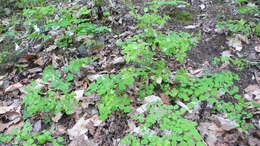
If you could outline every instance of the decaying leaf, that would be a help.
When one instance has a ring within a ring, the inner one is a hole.
[[[252,85],[250,85],[246,88],[244,90],[245,92],[244,97],[248,100],[250,101],[255,100],[255,101],[260,102],[260,86],[256,84]]]
[[[69,128],[67,132],[71,140],[77,139],[76,138],[81,136],[85,134],[87,131],[88,133],[88,125],[89,127],[92,123],[93,126],[98,126],[104,121],[100,120],[99,121],[98,115],[95,115],[88,119],[85,119],[84,116],[78,120],[74,126],[70,129]]]
[[[78,137],[72,141],[70,143],[68,146],[97,146],[99,145],[92,140],[89,140],[87,136],[86,135],[82,135]]]
[[[229,131],[236,128],[237,126],[238,128],[238,124],[233,120],[226,119],[218,116],[214,116],[214,117],[216,120],[218,126],[222,129],[226,131]]]
[[[206,138],[204,139],[208,146],[216,146],[217,140],[218,142],[218,137],[222,136],[221,135],[222,129],[218,127],[218,126],[213,123],[205,122],[201,122],[198,127],[199,128],[197,128],[202,136]]]
[[[12,85],[11,85],[5,89],[5,92],[11,92],[20,88],[24,86],[22,84],[18,82],[19,83],[16,83]]]
[[[228,43],[227,41],[228,46],[233,48],[238,51],[241,51],[243,47],[242,44],[241,40],[236,37],[232,38],[228,38]]]

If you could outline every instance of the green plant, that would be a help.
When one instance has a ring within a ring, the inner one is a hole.
[[[165,92],[172,96],[172,97],[179,98],[185,101],[192,102],[190,101],[195,102],[199,101],[208,100],[212,102],[216,102],[218,93],[219,92],[230,93],[228,94],[232,95],[237,92],[238,92],[238,87],[234,85],[233,80],[239,80],[239,78],[237,75],[233,73],[228,71],[204,76],[199,78],[197,77],[190,77],[186,75],[186,71],[184,70],[179,70],[176,76],[175,77],[175,81],[179,83],[176,87],[171,90],[170,91],[167,87]]]
[[[63,137],[58,137],[56,138],[52,137],[51,132],[52,131],[43,130],[39,132],[33,133],[32,132],[32,128],[33,130],[31,123],[28,121],[26,121],[23,125],[22,127],[18,127],[14,129],[10,132],[6,134],[1,134],[0,137],[0,141],[3,142],[9,142],[12,140],[13,140],[24,146],[34,146],[46,144],[48,142],[52,142],[50,143],[54,146],[61,146],[61,144],[58,144],[64,141]]]
[[[238,12],[242,14],[253,13],[258,11],[258,7],[256,6],[242,6],[236,10]]]
[[[181,61],[183,61],[186,56],[186,52],[191,49],[191,47],[195,45],[196,44],[195,42],[191,40],[191,34],[183,32],[171,32],[168,34],[161,34],[157,37],[155,38],[155,42],[153,43],[158,43],[160,50],[167,55],[174,55],[176,56],[176,60]]]
[[[58,47],[63,48],[67,47],[71,44],[73,43],[73,39],[72,36],[66,35],[68,34],[66,34],[61,36],[55,40],[55,43]]]
[[[10,28],[16,28],[17,24],[18,25],[24,28],[17,32],[16,29],[11,29],[8,33],[12,32],[12,36],[15,36],[26,31],[30,39],[31,38],[39,38],[48,39],[54,36],[55,40],[55,43],[58,47],[63,48],[67,47],[71,44],[74,43],[75,39],[79,36],[86,35],[94,35],[94,33],[99,32],[110,31],[110,29],[106,27],[101,26],[91,23],[91,20],[87,18],[90,12],[91,11],[82,5],[76,5],[69,8],[64,8],[54,5],[48,5],[44,6],[40,6],[30,7],[22,10],[22,15],[18,15],[20,22],[15,18],[9,21],[13,27]],[[54,35],[48,32],[54,28],[60,30],[59,35],[51,36]]]
[[[43,6],[46,2],[46,0],[18,0],[16,3],[17,6],[21,8],[30,8],[38,6]]]
[[[245,68],[248,64],[247,62],[242,60],[243,59],[235,58],[227,57],[221,56],[223,57],[218,57],[217,59],[217,57],[212,60],[215,62],[226,62],[226,61],[230,62],[236,66],[241,70]]]
[[[176,99],[180,99],[187,103],[188,107],[193,107],[193,103],[192,105],[191,102],[206,101],[211,102],[217,104],[213,109],[226,112],[228,114],[228,118],[236,120],[237,124],[243,129],[247,129],[254,127],[250,124],[246,123],[245,119],[253,116],[244,109],[249,106],[247,105],[251,105],[254,103],[245,101],[241,95],[239,95],[239,87],[234,85],[233,80],[239,80],[239,76],[234,73],[227,71],[219,73],[211,74],[201,77],[190,77],[186,75],[185,70],[179,70],[174,80],[178,83],[174,89],[169,89],[172,87],[166,87],[163,91]],[[235,103],[227,102],[223,99],[219,97],[218,93],[223,93],[227,96],[231,98],[232,100],[237,101]]]
[[[237,100],[236,103],[228,102],[224,102],[226,101],[222,100],[219,102],[217,102],[216,106],[213,108],[216,110],[227,113],[227,118],[231,119],[236,121],[236,122],[239,126],[241,128],[245,131],[249,130],[247,129],[255,128],[255,127],[252,123],[248,123],[247,124],[246,119],[249,119],[253,117],[253,114],[245,109],[248,107],[253,105],[253,103],[251,102],[245,101],[245,100],[241,95],[237,94],[236,93],[233,97]]]
[[[165,146],[188,145],[193,145],[204,146],[205,144],[202,137],[196,129],[196,123],[183,118],[182,114],[186,111],[177,105],[174,106],[170,105],[164,105],[159,102],[156,103],[151,103],[146,106],[147,110],[147,113],[136,114],[132,118],[136,120],[141,124],[139,132],[135,132],[130,134],[123,138],[120,143],[125,144],[132,146],[146,145],[157,146]],[[159,125],[159,131],[154,131],[152,130],[155,125]]]
[[[0,54],[0,63],[2,63],[6,61],[7,59],[6,55],[7,56],[8,56],[8,52],[6,51],[1,51]]]
[[[246,35],[250,35],[253,31],[256,26],[255,23],[251,22],[248,21],[244,19],[239,19],[241,20],[229,20],[220,22],[217,24],[217,28],[220,29],[226,28],[233,32],[240,33],[242,33]]]
[[[53,114],[59,112],[63,112],[63,110],[66,114],[70,114],[72,113],[77,102],[74,97],[75,97],[75,93],[70,91],[71,85],[70,81],[72,81],[74,77],[74,75],[69,72],[74,72],[79,71],[79,69],[81,65],[90,63],[90,58],[83,58],[79,59],[72,59],[69,65],[63,67],[62,71],[66,74],[63,77],[61,71],[57,70],[56,70],[51,66],[46,67],[43,72],[42,81],[44,84],[48,84],[49,85],[49,89],[43,89],[36,86],[40,84],[35,81],[34,81],[24,89],[27,93],[23,99],[23,104],[25,105],[25,109],[24,113],[25,117],[27,117],[33,114],[38,112],[42,112],[48,114]]]
[[[135,67],[126,68],[117,74],[113,75],[104,75],[96,80],[96,82],[90,84],[87,90],[87,95],[93,92],[97,92],[101,97],[101,101],[99,104],[99,111],[101,119],[106,119],[110,113],[118,109],[124,109],[125,111],[129,111],[129,107],[130,101],[126,92],[126,88],[134,83],[136,87],[138,97],[141,98],[153,94],[156,87],[162,88],[165,84],[169,84],[170,69],[167,67],[166,62],[163,58],[157,58],[155,54],[157,51],[161,53],[166,56],[175,55],[177,61],[183,61],[186,55],[186,51],[193,45],[196,43],[190,40],[191,36],[187,33],[181,32],[172,32],[165,34],[153,28],[154,25],[158,25],[161,26],[165,25],[166,21],[169,17],[167,16],[161,16],[157,14],[159,6],[163,3],[148,3],[149,7],[145,14],[141,15],[134,13],[133,15],[141,22],[137,25],[144,31],[140,34],[127,39],[123,42],[119,42],[118,45],[122,47],[122,51],[125,55],[124,57],[127,63],[133,63]],[[175,2],[172,2],[168,4],[175,4]],[[148,13],[149,11],[152,13]]]
[[[134,83],[134,77],[135,75],[131,67],[127,69],[123,70],[118,74],[116,75],[104,75],[98,78],[97,78],[96,82],[90,84],[87,90],[86,94],[90,94],[94,92],[98,93],[101,97],[101,101],[98,106],[99,111],[100,115],[100,119],[104,119],[103,120],[107,119],[109,114],[118,109],[120,109],[124,111],[125,112],[130,112],[131,108],[130,105],[129,107],[131,101],[125,91],[128,85],[130,85]]]
[[[90,22],[89,19],[83,18],[90,13],[90,10],[81,5],[77,5],[69,9],[61,8],[55,11],[61,13],[58,18],[51,20],[50,19],[44,27],[46,28],[53,27],[62,27],[66,28],[68,27],[72,27],[71,31],[67,31],[69,32],[72,33],[70,32],[76,33],[77,37],[78,36],[89,34],[87,35],[92,34],[96,32],[110,31],[110,29],[106,27],[100,26],[102,27],[97,26],[97,25]]]
[[[63,70],[67,72],[69,71],[72,72],[76,72],[80,71],[80,67],[85,64],[89,64],[93,61],[92,60],[91,58],[74,58],[70,60],[69,64],[63,67]]]
[[[242,14],[251,14],[249,13],[254,14],[254,13],[256,14],[258,13],[259,14],[258,10],[260,9],[256,6],[258,5],[252,2],[253,1],[249,2],[248,0],[235,0],[235,2],[238,6],[238,9],[236,11]],[[244,5],[244,3],[247,3],[247,5]]]

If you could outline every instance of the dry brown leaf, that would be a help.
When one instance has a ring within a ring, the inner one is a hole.
[[[238,125],[235,121],[223,118],[218,116],[214,116],[214,118],[215,118],[217,123],[216,124],[222,129],[226,131],[229,131],[236,128],[237,126],[238,128]]]
[[[93,124],[93,126],[98,126],[104,121],[100,120],[99,121],[98,115],[95,115],[88,119],[85,119],[84,116],[78,120],[74,126],[70,129],[67,130],[69,136],[71,140],[76,139],[76,138],[81,136],[85,134],[87,131],[88,133],[88,128],[90,124]]]
[[[244,95],[245,98],[250,101],[255,100],[258,102],[260,102],[260,86],[256,84],[252,85],[250,85],[246,88],[244,90],[246,93]]]
[[[86,121],[84,117],[83,117],[81,118],[80,118],[72,128],[67,130],[69,136],[71,140],[76,139],[76,138],[81,136],[85,134],[88,130],[87,128],[86,128],[89,123],[88,124],[89,120],[87,119]]]
[[[112,62],[113,65],[122,64],[126,63],[125,62],[124,57],[119,57],[115,58]]]
[[[42,68],[38,67],[30,69],[29,68],[28,72],[33,73],[35,73],[42,72]]]
[[[54,122],[58,122],[61,118],[63,114],[61,112],[57,112],[59,113],[56,113],[54,117],[52,117],[52,119]]]
[[[12,85],[11,85],[5,89],[5,92],[11,92],[20,88],[24,86],[22,84],[18,82],[19,83],[16,83]]]
[[[62,135],[66,133],[66,127],[65,127],[62,125],[56,125],[55,128],[56,129],[55,132],[56,135]]]
[[[204,138],[205,136],[205,139],[204,139],[208,146],[216,146],[218,139],[222,134],[221,135],[222,129],[218,127],[218,126],[213,123],[205,122],[201,122],[198,127],[199,128],[197,128],[200,133]]]
[[[0,106],[0,114],[4,114],[9,111],[13,109],[15,107],[11,106]]]
[[[9,129],[11,125],[15,124],[21,120],[20,116],[19,118],[18,116],[17,118],[7,123],[2,123],[0,120],[0,132],[2,132],[6,129],[8,128]],[[7,129],[7,131],[8,131],[8,130]]]
[[[95,69],[96,68],[92,65],[82,65],[80,69],[81,71],[87,74],[92,74],[96,72]]]
[[[247,44],[251,43],[250,42],[247,36],[239,34],[238,34],[235,36],[243,42]]]
[[[163,93],[160,94],[161,99],[164,104],[168,104],[169,106],[170,102],[170,99],[168,95]]]
[[[228,42],[227,43],[229,47],[235,48],[235,50],[240,51],[242,50],[243,46],[242,47],[242,42],[236,37],[232,38],[228,38]]]
[[[51,45],[45,50],[48,52],[50,52],[56,49],[58,47],[55,45]]]
[[[8,112],[15,111],[17,111],[19,114],[20,110],[20,107],[19,109],[20,104],[19,100],[14,100],[14,101],[11,105],[7,106],[0,106],[0,114],[4,114]]]
[[[8,130],[7,128],[6,133],[8,133],[12,131],[14,129],[20,127],[22,127],[24,123],[22,119],[20,122],[18,120],[17,122],[12,124],[12,126],[11,124],[9,128],[8,126]]]
[[[47,60],[47,58],[45,57],[41,57],[34,61],[34,64],[36,64],[40,66],[44,66],[46,64]]]
[[[72,140],[68,146],[97,146],[99,145],[92,140],[89,140],[87,136],[86,135],[82,135],[76,138],[77,139]]]

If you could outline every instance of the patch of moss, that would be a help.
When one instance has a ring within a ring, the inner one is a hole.
[[[176,10],[174,14],[176,20],[181,21],[192,21],[193,19],[193,14],[190,12],[186,10]]]

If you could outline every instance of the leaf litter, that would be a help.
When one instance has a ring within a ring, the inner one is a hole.
[[[66,116],[60,112],[53,116],[51,120],[55,122],[55,133],[58,135],[66,135],[68,138],[66,145],[74,146],[89,145],[117,145],[119,141],[129,132],[138,131],[138,125],[132,120],[125,113],[117,111],[112,113],[106,121],[100,120],[98,116],[97,105],[100,100],[99,95],[95,94],[85,96],[83,87],[86,87],[89,83],[94,81],[103,74],[118,72],[119,68],[125,64],[125,60],[115,44],[117,39],[121,40],[136,33],[136,29],[134,29],[134,21],[129,19],[132,17],[126,9],[127,5],[120,1],[109,1],[109,5],[104,5],[102,9],[108,9],[114,12],[108,19],[98,20],[96,13],[91,14],[97,18],[96,22],[104,24],[108,23],[115,30],[106,35],[104,42],[110,42],[98,46],[78,47],[80,54],[86,56],[95,54],[99,56],[95,63],[81,66],[80,73],[83,74],[79,79],[74,81],[77,87],[75,91],[76,95],[75,98],[83,103],[78,107],[79,111],[74,113],[68,117],[72,122],[65,121],[65,123],[61,123]],[[75,52],[67,50],[61,53],[57,51],[57,45],[53,44],[49,38],[47,41],[36,44],[32,44],[26,39],[22,45],[15,45],[16,50],[21,50],[25,44],[33,46],[31,51],[33,55],[28,54],[15,57],[19,59],[19,63],[25,63],[24,70],[9,72],[7,77],[8,85],[0,78],[0,87],[4,92],[0,93],[1,97],[0,115],[1,119],[0,124],[0,132],[8,131],[23,123],[21,111],[21,101],[23,93],[22,87],[30,82],[30,80],[39,78],[43,70],[49,63],[60,69],[66,63],[69,58],[77,56]],[[226,119],[224,115],[217,115],[212,111],[203,110],[203,105],[198,106],[197,109],[190,108],[181,101],[177,101],[178,105],[188,110],[187,115],[190,119],[197,119],[199,125],[197,129],[204,138],[205,142],[210,146],[219,145],[232,145],[238,142],[242,145],[248,144],[253,146],[259,144],[259,136],[249,135],[246,139],[242,132],[235,128],[238,126],[232,120]],[[200,45],[199,51],[205,53],[205,55],[199,55],[193,58],[192,51],[188,57],[193,62],[195,62],[196,66],[190,66],[189,71],[189,76],[195,76],[199,77],[207,73],[208,69],[196,60],[209,61],[210,57],[220,54],[227,57],[233,56],[233,53],[247,51],[246,49],[250,49],[259,53],[259,45],[252,46],[249,48],[244,47],[252,43],[251,38],[244,35],[238,34],[228,39],[225,45],[225,40],[221,40],[222,36],[218,34],[212,34],[220,40],[209,39]],[[260,91],[259,82],[252,84],[252,80],[246,77],[246,81],[241,83],[244,88],[244,96],[246,100],[260,102]],[[159,101],[165,104],[172,104],[171,100],[166,94],[160,93],[157,95],[147,96],[140,106],[135,107],[136,113],[146,113],[146,104],[155,101]],[[202,34],[209,38],[213,30],[208,26],[204,26],[209,28],[205,29],[197,23],[185,24],[171,22],[178,27],[183,27],[189,31],[206,31]],[[205,1],[198,3],[192,1],[192,8],[203,10],[200,15],[210,16],[214,14],[209,9],[219,4],[212,3],[211,5]],[[36,132],[44,128],[43,121],[37,119],[37,115],[35,118],[33,131]],[[75,38],[77,42],[87,42],[94,38],[90,36],[84,36]],[[73,3],[62,4],[67,8],[76,3],[84,3],[85,1],[79,0]],[[224,49],[220,48],[213,50],[209,48],[217,46],[214,44],[223,44]],[[45,85],[38,79],[37,88],[45,88]],[[50,34],[61,35],[59,30],[51,30]],[[207,116],[201,119],[194,117],[202,115]],[[31,76],[21,76],[27,71]],[[162,78],[157,78],[157,83],[161,84]],[[24,28],[17,26],[17,31]],[[229,9],[228,6],[222,5],[225,9]],[[228,47],[234,48],[231,53]],[[198,17],[199,21],[206,21]],[[25,33],[24,36],[16,36],[24,39]],[[91,8],[91,2],[87,5]],[[11,101],[11,105],[6,103]],[[190,116],[188,114],[197,113]],[[11,96],[15,98],[7,98]],[[257,119],[259,124],[259,118]]]

